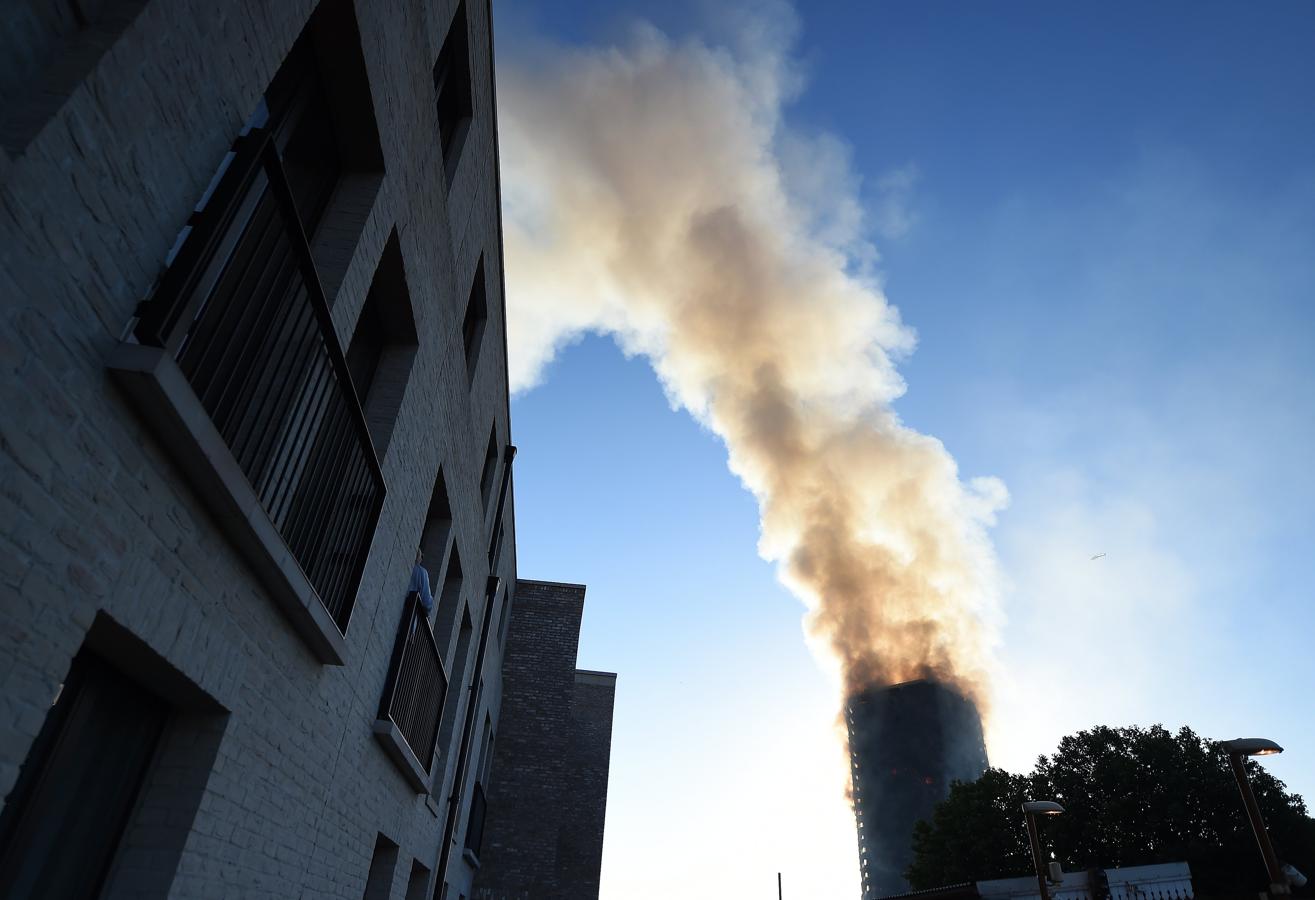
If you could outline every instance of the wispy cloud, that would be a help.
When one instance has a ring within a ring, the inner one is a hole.
[[[878,234],[890,239],[897,239],[907,234],[915,224],[916,218],[913,207],[913,197],[920,175],[918,165],[910,163],[885,173],[875,181],[876,198],[873,217]]]

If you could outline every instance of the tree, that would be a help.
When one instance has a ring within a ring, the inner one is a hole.
[[[1180,861],[1189,862],[1198,894],[1257,893],[1269,882],[1225,755],[1216,742],[1205,741],[1185,727],[1174,735],[1159,725],[1147,729],[1098,727],[1063,738],[1054,755],[1040,757],[1032,772],[1022,776],[991,768],[978,781],[954,784],[947,799],[936,807],[930,822],[918,822],[913,835],[914,860],[906,874],[915,890],[966,881],[1030,874],[1032,867],[1020,806],[1027,799],[1057,799],[1066,807],[1066,814],[1042,821],[1043,841],[1068,871]],[[1315,826],[1300,796],[1286,792],[1285,786],[1253,761],[1247,761],[1247,771],[1279,857],[1309,875],[1315,870]]]

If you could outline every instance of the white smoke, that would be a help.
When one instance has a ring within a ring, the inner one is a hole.
[[[808,633],[839,662],[846,690],[929,675],[956,683],[980,701],[993,643],[996,597],[994,556],[985,531],[1007,496],[997,479],[960,481],[954,461],[939,441],[903,426],[891,405],[905,390],[894,363],[913,349],[914,338],[872,275],[877,253],[864,238],[864,210],[845,144],[830,135],[801,135],[786,129],[781,111],[800,84],[789,54],[789,16],[740,19],[728,46],[668,38],[650,26],[638,26],[624,46],[544,49],[499,63],[511,380],[514,391],[531,387],[559,348],[584,332],[612,333],[626,351],[649,358],[673,405],[685,408],[725,441],[731,469],[756,496],[761,510],[761,555],[779,563],[781,579],[809,606]],[[910,226],[906,203],[916,170],[908,168],[877,187],[890,204],[878,226],[892,235]]]

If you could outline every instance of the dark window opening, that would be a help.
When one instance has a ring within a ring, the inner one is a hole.
[[[443,471],[440,469],[437,476],[419,543],[419,548],[423,555],[421,564],[436,577],[441,570],[445,559],[452,530],[452,514]],[[460,579],[459,564],[454,551],[453,559],[456,563]],[[443,587],[446,592],[446,579]],[[444,595],[440,594],[440,603]]]
[[[385,339],[384,330],[377,303],[373,301],[373,293],[366,303],[358,320],[346,354],[346,360],[356,394],[363,408],[384,350]]]
[[[497,521],[497,529],[495,537],[490,549],[490,572],[497,572],[499,569],[501,556],[505,535],[505,528],[500,517]]]
[[[3,27],[6,51],[0,55],[0,93],[7,99],[19,93],[24,85],[39,75],[42,69],[57,58],[61,47],[86,28],[96,11],[78,0],[19,0],[5,4]]]
[[[0,894],[11,897],[92,898],[99,894],[168,719],[170,707],[88,651],[78,654],[24,763],[0,819]]]
[[[366,886],[362,900],[389,900],[399,849],[398,845],[384,834],[378,833],[367,876]]]
[[[377,454],[382,458],[386,452],[401,408],[410,374],[417,352],[418,344],[398,237],[395,230],[384,249],[346,354],[347,366]]]
[[[469,53],[469,40],[465,3],[461,2],[458,6],[433,71],[439,126],[439,135],[447,184],[451,184],[455,174],[456,164],[468,131],[473,111]]]
[[[489,770],[491,766],[493,737],[491,718],[486,713],[479,761],[470,801],[464,846],[466,854],[478,861],[482,847],[482,843],[486,813],[486,798]]]
[[[0,4],[0,142],[14,156],[20,155],[29,144],[96,67],[103,56],[146,4],[143,0],[6,0]]]
[[[504,591],[503,603],[502,607],[499,637],[499,646],[505,645],[511,620],[513,599],[510,591]]]
[[[451,550],[440,594],[437,599],[437,615],[435,637],[441,652],[446,654],[449,649],[453,632],[458,614],[464,607],[461,596],[463,581],[463,574],[459,551],[454,544]],[[448,672],[452,672],[452,665],[447,665]]]
[[[492,489],[496,474],[498,453],[496,423],[491,432],[482,469],[480,481],[480,490],[484,507],[487,509],[492,493]]]
[[[453,739],[457,718],[462,706],[462,695],[466,690],[467,666],[473,633],[473,627],[469,612],[462,608],[460,629],[452,661],[447,670],[451,673],[448,684],[448,696],[444,706],[442,723],[438,745],[441,752],[450,746]],[[436,784],[433,790],[438,791],[440,787]]]
[[[406,891],[404,896],[405,900],[423,900],[428,884],[430,869],[417,859],[413,861]]]
[[[314,52],[310,30],[306,30],[293,47],[266,93],[270,129],[285,171],[306,237],[312,237],[328,205],[334,189],[342,174],[342,166],[337,148],[333,117]]]
[[[491,717],[486,713],[483,735],[483,739],[477,779],[486,788],[490,783],[491,769],[493,757],[494,739]]]
[[[487,306],[484,262],[482,254],[477,265],[473,284],[470,291],[462,325],[463,346],[468,378],[473,379],[483,339],[487,317]]]

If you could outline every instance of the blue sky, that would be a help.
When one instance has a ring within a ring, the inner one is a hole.
[[[942,440],[965,476],[998,475],[1012,495],[992,532],[1003,578],[997,697],[989,728],[992,762],[1021,771],[1065,734],[1096,723],[1189,725],[1208,737],[1269,736],[1289,749],[1265,765],[1303,794],[1315,797],[1315,727],[1307,694],[1315,682],[1311,446],[1315,438],[1315,7],[1308,3],[1009,4],[877,2],[802,6],[789,60],[801,87],[784,109],[792,134],[833,136],[845,149],[883,292],[918,335],[918,348],[898,366],[909,388],[894,407],[908,425]],[[587,336],[559,352],[538,385],[513,399],[519,563],[522,576],[589,584],[579,665],[619,672],[603,891],[608,898],[769,896],[779,869],[789,897],[854,897],[858,878],[835,731],[836,686],[805,645],[800,606],[758,554],[758,506],[728,469],[721,440],[669,401],[644,357],[626,358],[608,336]],[[733,47],[743,18],[680,0],[659,5],[584,3],[499,6],[499,53],[512,59],[534,40],[588,48],[621,43],[637,17],[672,35]]]

